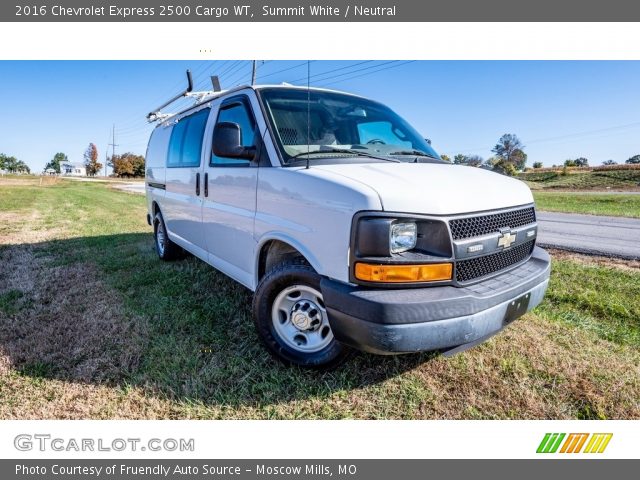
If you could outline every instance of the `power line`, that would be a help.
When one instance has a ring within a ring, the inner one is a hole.
[[[251,70],[251,62],[244,66],[245,68],[236,71],[234,75],[226,80],[230,88],[242,83],[241,80],[247,76]]]
[[[573,138],[578,139],[585,136],[591,136],[599,133],[614,132],[617,130],[634,129],[640,127],[640,122],[635,122],[630,124],[608,127],[594,130],[578,132],[558,136],[542,138],[527,141],[523,138],[522,142],[527,145],[551,142],[565,140]],[[491,150],[494,146],[481,146],[483,147],[471,148],[466,148],[463,150],[455,150],[459,153],[468,153],[483,150]]]
[[[366,67],[337,75],[320,80],[322,82],[347,75],[351,75],[359,72],[366,71],[368,72],[358,75],[351,76],[340,80],[325,83],[320,84],[325,86],[365,76],[376,73],[393,68],[396,68],[407,64],[415,62],[413,61],[407,61],[403,62],[395,61],[388,61],[372,66]],[[372,69],[376,69],[372,71],[367,71]],[[379,68],[379,67],[387,66],[383,68]]]
[[[340,71],[354,67],[360,65],[373,62],[373,59],[368,61],[356,62],[356,63],[342,67],[315,74],[309,78],[315,78],[329,74],[335,72]],[[291,83],[301,82],[302,81],[306,81],[308,77],[302,77],[291,81]],[[321,80],[326,80],[325,78]]]
[[[306,61],[299,64],[297,64],[293,66],[272,72],[265,75],[261,75],[260,78],[261,80],[281,73],[302,67],[307,65]],[[309,61],[312,63],[315,61]]]

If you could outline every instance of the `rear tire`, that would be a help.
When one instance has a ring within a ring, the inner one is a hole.
[[[302,367],[323,370],[329,370],[335,368],[344,362],[351,353],[351,349],[335,340],[328,321],[328,317],[320,289],[320,277],[304,260],[290,260],[276,267],[265,275],[257,287],[253,302],[253,318],[260,338],[271,354],[286,364],[294,364]]]
[[[182,249],[169,238],[165,224],[161,213],[159,212],[155,215],[153,224],[154,228],[154,234],[155,248],[159,258],[165,261],[170,261],[179,258]]]

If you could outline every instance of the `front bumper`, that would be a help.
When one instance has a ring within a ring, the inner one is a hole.
[[[550,270],[550,258],[547,252],[536,246],[530,259],[514,269],[479,283],[463,287],[444,286],[413,289],[372,289],[354,286],[327,279],[321,280],[321,287],[333,334],[338,341],[362,350],[380,354],[388,354],[451,349],[466,345],[473,345],[497,333],[514,320],[541,303],[548,285]]]

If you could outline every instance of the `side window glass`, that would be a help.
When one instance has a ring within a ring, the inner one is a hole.
[[[206,123],[210,110],[205,108],[187,117],[182,118],[173,128],[170,139],[167,163],[167,167],[198,167],[200,163],[202,148],[202,142]]]
[[[184,119],[183,120],[174,125],[172,129],[169,145],[169,151],[167,161],[167,167],[179,167],[181,163],[181,151],[188,120]]]
[[[255,136],[255,122],[253,117],[244,101],[239,101],[222,106],[219,112],[216,124],[223,122],[230,122],[238,124],[241,130],[241,144],[246,147],[254,146]],[[211,160],[211,166],[222,165],[230,165],[241,166],[250,164],[249,160],[219,157],[212,153]]]

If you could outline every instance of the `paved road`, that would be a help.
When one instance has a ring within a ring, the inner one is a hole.
[[[544,212],[538,211],[537,216],[539,225],[538,244],[578,252],[630,259],[640,259],[640,219],[575,214]]]
[[[87,177],[62,177],[58,177],[65,180],[69,180],[85,182],[105,183],[109,183],[114,188],[132,193],[145,194],[145,183],[141,181],[116,181],[103,179],[99,177],[95,177],[91,178]]]
[[[123,190],[132,193],[145,194],[145,183],[141,182],[132,182],[128,183],[112,183],[113,188]]]

